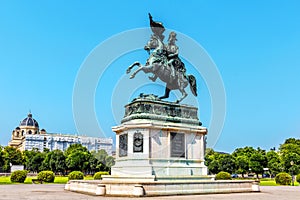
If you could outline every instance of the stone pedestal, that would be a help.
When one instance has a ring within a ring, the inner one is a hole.
[[[125,106],[126,110],[121,125],[112,128],[116,133],[116,163],[111,170],[111,175],[103,175],[101,180],[73,180],[68,182],[65,187],[66,190],[102,196],[133,196],[137,197],[144,196],[174,195],[193,194],[226,193],[239,192],[259,192],[259,184],[253,180],[233,180],[215,181],[213,176],[207,176],[207,168],[204,164],[205,136],[208,130],[200,124],[197,113],[197,108],[186,105],[181,105],[162,101],[151,95],[142,95]]]
[[[204,178],[207,174],[207,168],[204,164],[205,140],[205,136],[207,133],[207,129],[201,125],[199,121],[196,107],[185,105],[181,105],[160,100],[152,95],[142,95],[125,106],[125,115],[122,121],[121,125],[113,127],[113,131],[116,132],[116,163],[112,168],[110,177],[104,177],[104,180],[123,177],[131,177],[132,179],[141,180],[180,180]]]

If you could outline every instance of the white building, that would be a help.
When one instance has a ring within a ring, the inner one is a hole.
[[[98,151],[103,149],[109,154],[107,155],[112,155],[112,150],[113,142],[112,138],[101,138],[95,137],[79,136],[67,134],[47,133],[45,129],[39,130],[39,125],[37,121],[32,118],[32,114],[30,112],[27,118],[21,121],[19,126],[14,130],[12,132],[12,136],[11,140],[8,145],[16,148],[22,151],[27,150],[31,150],[34,148],[38,148],[41,152],[46,148],[51,151],[57,149],[64,151],[72,144],[81,144],[86,147],[90,151]]]

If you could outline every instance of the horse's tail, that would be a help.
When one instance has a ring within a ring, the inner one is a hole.
[[[194,96],[197,96],[197,87],[196,78],[192,75],[188,75],[188,79],[190,86],[190,88]]]

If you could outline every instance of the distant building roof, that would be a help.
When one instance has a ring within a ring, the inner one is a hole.
[[[39,127],[38,123],[34,118],[33,120],[32,115],[33,114],[29,113],[27,118],[23,119],[20,124],[20,126],[33,126],[38,128]]]

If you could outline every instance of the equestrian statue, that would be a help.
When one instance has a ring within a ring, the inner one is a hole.
[[[197,88],[195,76],[186,74],[186,69],[184,64],[179,57],[179,49],[175,43],[177,41],[175,32],[170,32],[168,40],[168,44],[164,44],[163,41],[165,37],[163,34],[165,29],[162,23],[153,21],[151,14],[149,12],[150,26],[153,33],[144,48],[148,52],[150,56],[147,60],[145,65],[143,65],[139,62],[135,62],[129,66],[126,72],[130,73],[133,67],[138,66],[138,68],[131,74],[130,79],[134,78],[137,73],[141,71],[145,73],[151,73],[154,75],[149,77],[150,80],[154,81],[158,78],[162,81],[166,83],[165,95],[158,98],[162,99],[168,98],[171,90],[179,90],[182,95],[176,102],[177,103],[181,102],[187,95],[185,88],[189,85],[192,92],[194,96],[197,96]]]

